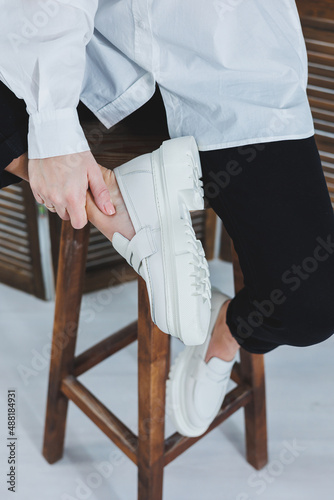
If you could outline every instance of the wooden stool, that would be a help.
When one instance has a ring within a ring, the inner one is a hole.
[[[110,336],[76,357],[75,351],[89,234],[88,226],[80,230],[74,230],[69,222],[63,222],[59,256],[55,312],[43,454],[47,461],[52,464],[61,458],[63,453],[68,400],[72,400],[138,467],[138,500],[162,500],[163,471],[165,466],[240,408],[245,408],[247,459],[257,470],[267,464],[267,440],[264,367],[263,356],[250,354],[241,349],[241,362],[234,365],[232,378],[238,385],[227,394],[219,414],[204,435],[196,438],[187,438],[175,433],[164,440],[165,414],[165,389],[170,363],[170,336],[160,332],[151,320],[150,309],[145,282],[139,277],[138,290],[138,320]],[[137,436],[107,408],[78,380],[79,376],[138,338],[139,435]],[[243,288],[243,278],[235,251],[233,249],[235,291]],[[118,155],[116,164],[129,160]],[[100,162],[106,165],[107,155]]]

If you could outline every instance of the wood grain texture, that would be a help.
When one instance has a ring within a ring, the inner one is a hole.
[[[252,391],[250,387],[245,385],[239,385],[227,394],[224,400],[223,404],[216,417],[209,427],[208,430],[199,437],[193,438],[182,436],[178,433],[175,433],[168,438],[165,443],[165,465],[167,465],[194,444],[205,436],[241,408],[248,404],[252,398]]]
[[[300,16],[304,17],[309,16],[317,18],[317,19],[322,18],[328,20],[334,20],[334,5],[332,0],[296,0],[296,2]]]
[[[221,235],[220,248],[219,258],[227,262],[231,262],[231,264],[233,259],[232,256],[231,243],[231,239],[226,229],[223,224]]]
[[[313,1],[309,0],[298,0],[297,4],[299,11],[308,54],[308,63],[309,77],[307,90],[315,127],[315,136],[321,159],[329,193],[334,207],[334,2],[330,0]]]
[[[38,233],[38,225],[36,204],[28,182],[23,181],[18,184],[13,185],[5,188],[0,191],[0,282],[34,295],[41,299],[45,299],[45,291],[41,263]]]
[[[212,208],[207,208],[205,211],[205,218],[204,247],[207,260],[210,260],[214,258],[214,254],[215,240],[216,232],[217,216],[215,212],[214,212]]]
[[[137,463],[137,447],[138,439],[132,431],[107,408],[82,384],[74,376],[67,376],[62,380],[61,389],[63,394],[72,401],[86,414],[88,418],[98,426],[101,431],[111,439],[136,465]]]
[[[145,282],[139,277],[138,290],[139,315],[138,320],[138,388],[139,400],[138,413],[139,417],[138,428],[138,500],[162,500],[164,458],[165,401],[165,389],[169,366],[170,337],[161,331],[151,322],[150,307]]]
[[[241,362],[240,364],[243,381],[252,387],[252,397],[250,401],[244,408],[245,416],[247,460],[257,470],[262,469],[268,462],[267,435],[266,402],[265,387],[264,364],[264,355],[252,354],[241,349],[240,356]]]
[[[73,373],[74,365],[74,358],[81,300],[88,242],[88,227],[78,230],[73,229],[70,222],[63,222],[58,270],[55,311],[55,316],[52,343],[48,396],[44,436],[43,455],[49,463],[53,463],[62,457],[63,451],[68,400],[61,390],[62,379]]]

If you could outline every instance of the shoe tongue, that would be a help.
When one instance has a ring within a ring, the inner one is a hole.
[[[126,258],[126,252],[130,241],[118,232],[115,232],[112,239],[112,244],[116,251],[125,258]]]
[[[235,358],[231,361],[225,361],[217,357],[213,357],[208,361],[207,365],[209,369],[218,374],[223,374],[229,371],[232,367],[235,361]]]

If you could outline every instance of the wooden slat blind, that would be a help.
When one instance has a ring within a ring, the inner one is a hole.
[[[297,4],[300,13],[302,26],[308,52],[309,68],[308,94],[315,125],[316,138],[331,199],[334,207],[334,6],[332,1],[299,0]]]
[[[0,190],[0,282],[10,285],[35,295],[40,298],[44,298],[44,287],[41,268],[38,237],[37,220],[34,199],[28,185],[23,183]]]

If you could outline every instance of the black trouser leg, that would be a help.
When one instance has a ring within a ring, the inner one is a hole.
[[[201,152],[203,175],[206,195],[211,205],[223,222],[234,243],[244,276],[245,287],[232,299],[227,311],[227,322],[232,334],[245,349],[253,353],[265,353],[283,344],[298,346],[310,345],[323,341],[334,333],[334,215],[314,138],[276,142],[215,151]]]
[[[27,151],[28,115],[26,111],[26,106],[23,100],[19,99],[0,81],[0,188],[21,181],[22,179],[4,170],[14,159],[19,157]]]

